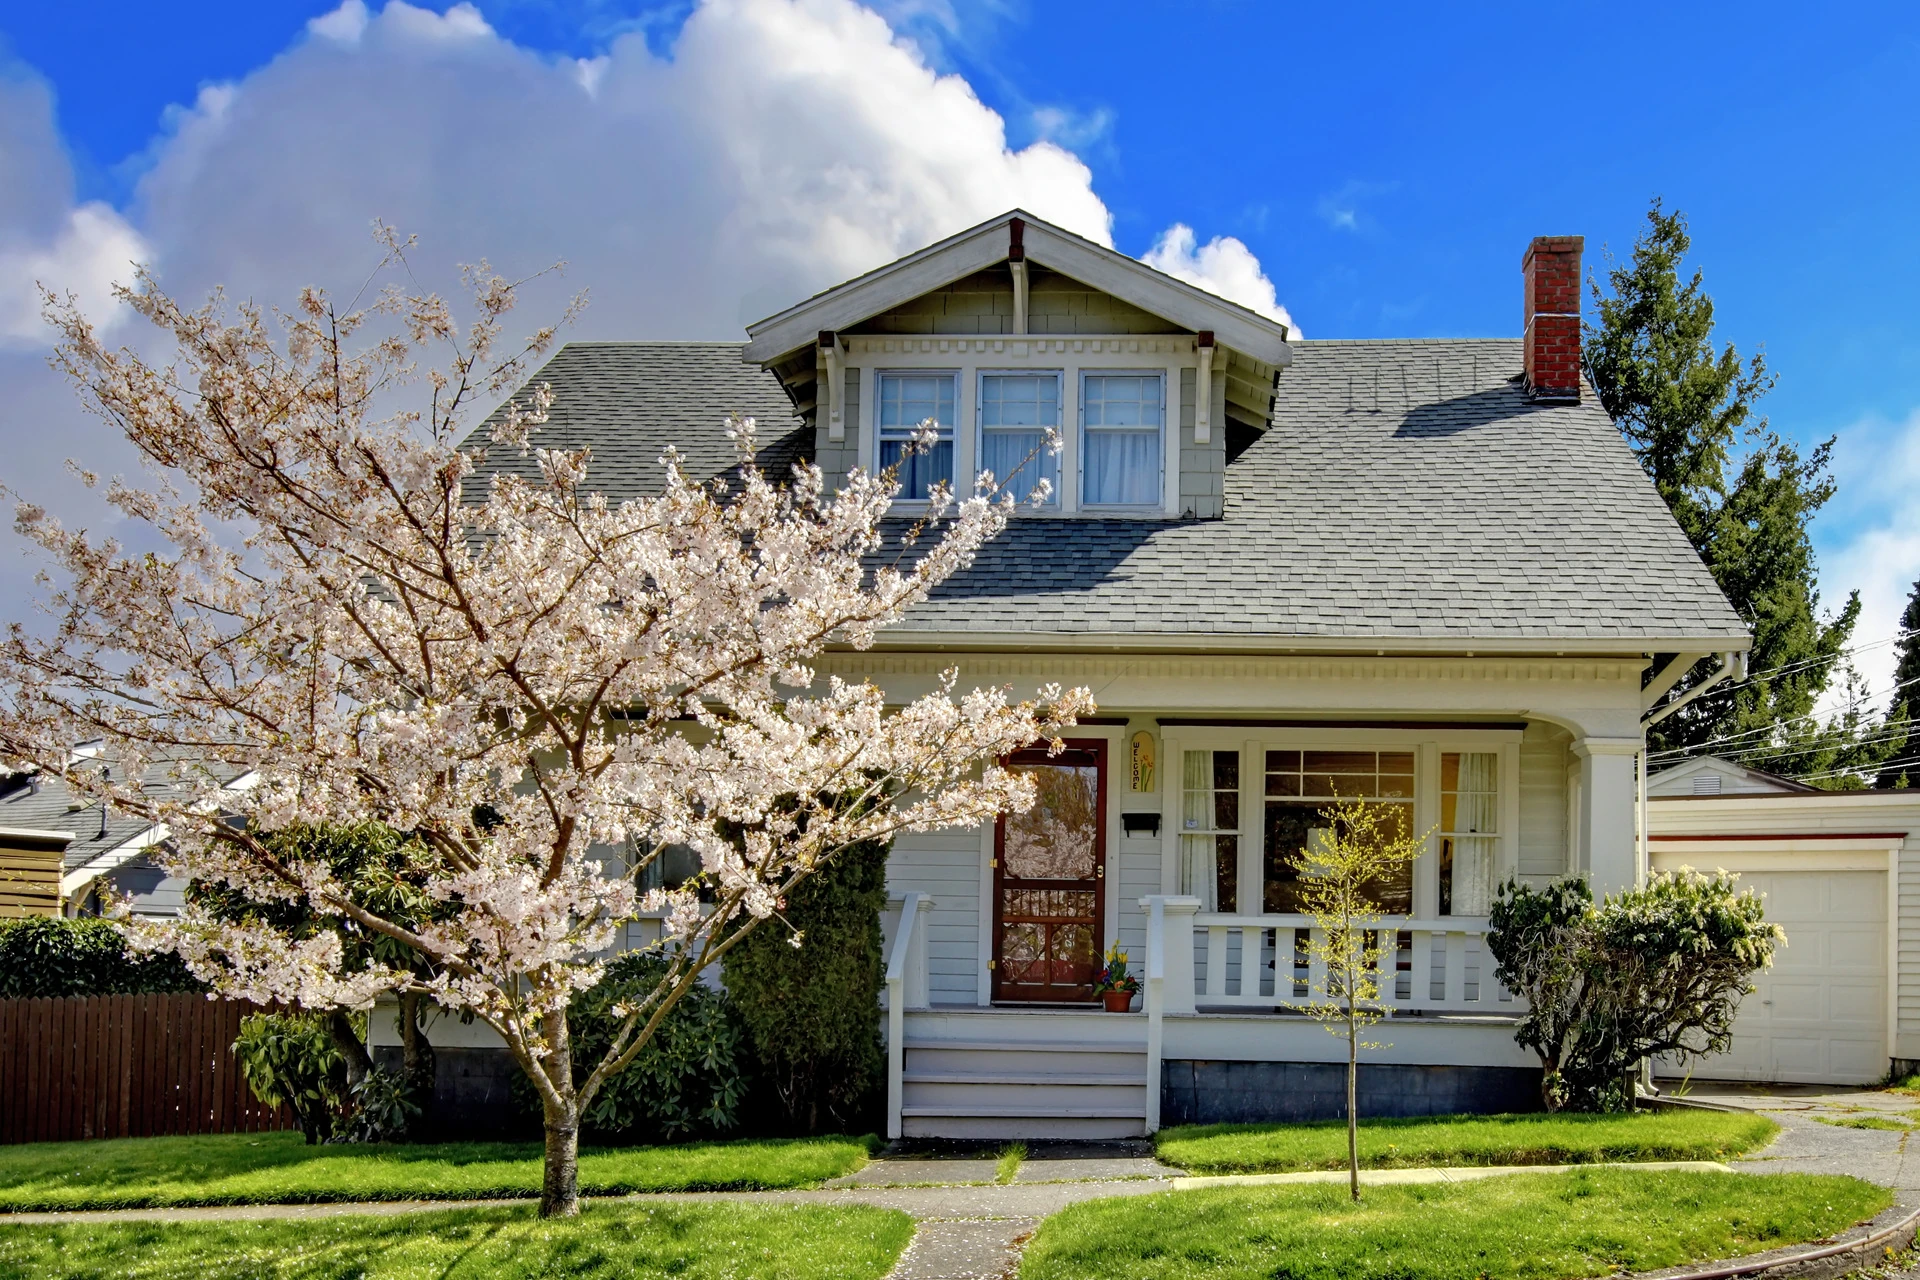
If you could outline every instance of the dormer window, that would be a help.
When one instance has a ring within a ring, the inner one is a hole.
[[[1061,376],[1058,371],[982,373],[980,381],[980,467],[989,471],[1018,501],[1025,502],[1043,477],[1053,486],[1049,505],[1059,504],[1058,459],[1047,449],[1046,431],[1060,427]]]
[[[953,482],[956,379],[952,372],[886,372],[878,377],[877,418],[879,452],[878,461],[881,468],[897,466],[901,499],[925,502],[934,483]],[[919,426],[931,418],[939,427],[939,441],[929,450],[908,456],[907,447]]]
[[[1081,414],[1082,418],[1082,503],[1087,506],[1150,507],[1161,502],[1163,457],[1162,428],[1165,415],[1164,375],[1155,373],[1089,371],[1082,374]]]

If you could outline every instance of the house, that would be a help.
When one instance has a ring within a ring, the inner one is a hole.
[[[124,898],[135,915],[169,916],[178,914],[184,904],[185,881],[167,874],[158,855],[169,834],[166,826],[115,810],[72,790],[64,780],[21,771],[0,777],[0,915],[99,915],[108,896]],[[178,766],[171,761],[149,765],[142,787],[152,792],[176,786]],[[83,744],[75,749],[76,764],[98,758],[98,744]],[[227,767],[222,774],[230,787],[245,787],[251,777]],[[101,761],[101,768],[115,768],[111,761]]]
[[[1750,638],[1579,375],[1580,237],[1541,237],[1524,249],[1520,338],[1303,342],[1283,325],[1015,210],[753,323],[743,343],[568,343],[536,374],[557,396],[543,444],[592,448],[593,481],[616,499],[648,491],[668,444],[714,474],[731,466],[722,415],[755,415],[771,468],[811,457],[831,476],[894,463],[915,424],[937,420],[939,445],[904,465],[901,508],[913,513],[934,481],[1008,470],[1056,426],[1066,446],[1013,480],[1018,492],[1044,473],[1055,493],[868,652],[829,651],[819,668],[912,699],[957,665],[966,684],[1087,684],[1101,705],[1060,756],[1016,756],[1041,782],[1037,809],[977,830],[900,838],[891,854],[888,962],[891,1133],[956,1137],[1119,1136],[1178,1122],[1306,1118],[1340,1113],[1345,1047],[1284,1006],[1307,991],[1297,881],[1289,863],[1336,793],[1391,807],[1404,829],[1431,833],[1425,854],[1387,894],[1394,933],[1393,1016],[1362,1074],[1363,1108],[1371,1116],[1536,1106],[1539,1065],[1513,1043],[1514,999],[1496,985],[1484,940],[1490,891],[1510,874],[1535,883],[1582,872],[1603,892],[1641,882],[1649,857],[1637,823],[1644,717],[1683,673],[1709,654],[1731,669]],[[1149,979],[1136,1012],[1099,1013],[1089,986],[1103,947],[1115,940]],[[532,468],[498,452],[489,469]]]
[[[1701,1078],[1859,1085],[1920,1070],[1920,793],[1904,790],[1825,791],[1717,757],[1702,756],[1652,775],[1648,781],[1647,827],[1653,868],[1729,869],[1766,896],[1767,916],[1784,926],[1788,939],[1739,1009],[1731,1051],[1690,1068]]]

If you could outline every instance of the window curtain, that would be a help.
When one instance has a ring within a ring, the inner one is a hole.
[[[1180,885],[1183,893],[1199,898],[1202,912],[1218,911],[1215,838],[1210,835],[1183,834],[1181,842]],[[1198,750],[1183,752],[1182,803],[1182,832],[1209,831],[1213,820],[1213,799],[1210,751]]]
[[[1160,500],[1160,442],[1158,432],[1088,430],[1085,434],[1085,454],[1083,462],[1083,502],[1089,505],[1152,505]]]
[[[1055,473],[1056,458],[1045,449],[1046,438],[1043,430],[1011,430],[1002,428],[983,431],[981,468],[991,472],[1017,501],[1026,502],[1042,476],[1052,482],[1057,501],[1058,483]]]
[[[1454,915],[1479,916],[1487,914],[1491,904],[1494,853],[1498,826],[1498,755],[1494,753],[1463,753],[1460,758],[1455,828],[1452,894],[1452,910]]]

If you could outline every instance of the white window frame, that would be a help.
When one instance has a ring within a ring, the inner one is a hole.
[[[1133,513],[1166,509],[1169,471],[1177,472],[1177,453],[1174,466],[1170,468],[1168,460],[1168,439],[1178,433],[1168,431],[1170,370],[1157,368],[1088,366],[1077,369],[1075,403],[1078,426],[1076,432],[1077,455],[1075,470],[1080,509],[1096,512]],[[1089,451],[1086,442],[1090,430],[1145,434],[1140,428],[1088,427],[1086,384],[1088,377],[1108,377],[1155,378],[1160,390],[1159,422],[1157,426],[1155,455],[1158,468],[1155,488],[1158,495],[1157,500],[1146,503],[1096,503],[1086,500],[1085,466]]]
[[[880,469],[884,431],[901,431],[901,427],[881,427],[881,396],[884,380],[891,377],[907,378],[920,377],[947,379],[953,386],[953,421],[947,429],[952,449],[952,472],[947,479],[958,497],[969,497],[970,489],[962,493],[960,476],[971,477],[978,469],[969,465],[962,442],[966,434],[960,430],[960,423],[966,420],[963,390],[967,383],[961,368],[912,366],[908,367],[881,367],[873,370],[871,411],[865,414],[872,423],[869,465],[876,474]],[[896,506],[924,507],[928,500],[903,496],[896,500]]]
[[[1067,411],[1067,370],[1036,365],[1031,367],[982,366],[974,370],[973,418],[975,424],[972,445],[972,457],[977,460],[986,457],[985,440],[989,429],[984,422],[986,380],[991,377],[1028,377],[1053,376],[1056,388],[1056,417],[1052,426],[1063,438],[1063,453],[1049,458],[1044,453],[1034,461],[1040,464],[1051,463],[1053,474],[1053,493],[1042,509],[1055,514],[1064,506],[1065,437],[1064,422]],[[980,467],[976,465],[969,474],[977,475]]]
[[[1411,729],[1238,727],[1170,725],[1163,728],[1161,750],[1169,766],[1163,770],[1162,893],[1179,893],[1180,819],[1183,791],[1179,766],[1185,750],[1240,750],[1242,786],[1240,852],[1236,890],[1239,899],[1252,901],[1256,909],[1239,911],[1236,915],[1264,915],[1265,817],[1265,752],[1271,750],[1335,750],[1415,752],[1413,830],[1431,834],[1414,868],[1413,920],[1438,922],[1438,822],[1440,814],[1440,757],[1443,752],[1494,752],[1499,754],[1499,818],[1494,871],[1495,886],[1518,872],[1520,731],[1504,728],[1427,730]],[[1449,922],[1475,917],[1445,917]]]

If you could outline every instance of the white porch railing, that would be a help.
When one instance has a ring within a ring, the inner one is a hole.
[[[1314,932],[1312,918],[1299,915],[1238,915],[1200,912],[1197,897],[1154,896],[1140,900],[1148,915],[1149,1021],[1156,1013],[1151,981],[1157,965],[1162,977],[1159,1002],[1164,1012],[1193,1012],[1196,1008],[1269,1009],[1315,1003],[1324,977],[1307,944]],[[1388,917],[1380,924],[1382,1002],[1395,1012],[1478,1013],[1516,1014],[1525,1007],[1495,980],[1493,959],[1486,945],[1487,921],[1473,918],[1426,920]]]
[[[909,892],[900,900],[899,917],[888,951],[885,975],[887,1007],[887,1135],[890,1140],[902,1137],[904,1050],[904,1014],[908,1008],[924,1009],[929,1005],[927,928],[921,918],[933,905],[933,899],[925,893]]]

